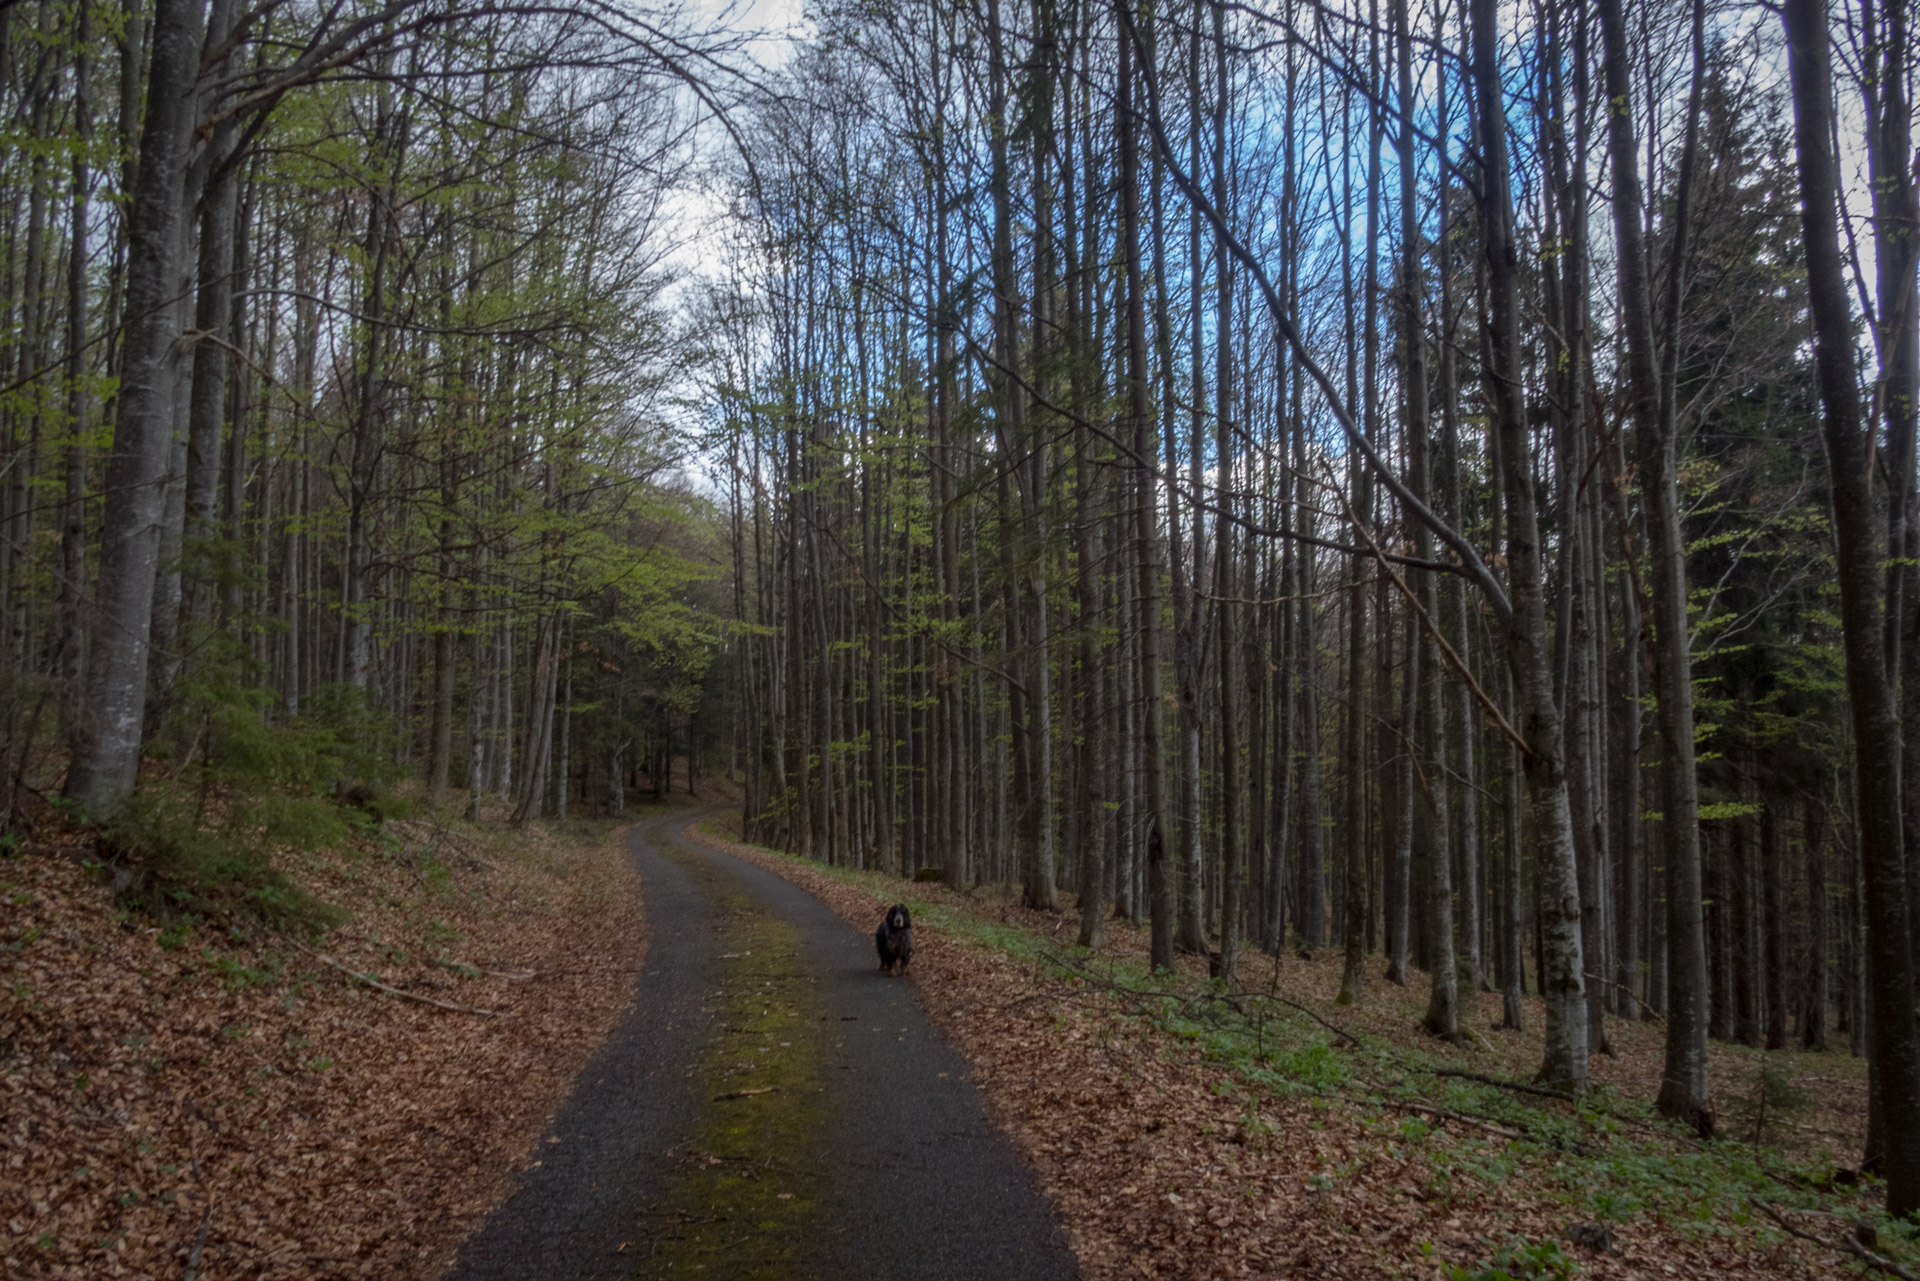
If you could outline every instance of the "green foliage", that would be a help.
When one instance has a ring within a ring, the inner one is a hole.
[[[1256,1069],[1258,1078],[1263,1083],[1293,1092],[1322,1093],[1342,1089],[1349,1083],[1350,1073],[1347,1065],[1333,1049],[1325,1035],[1319,1035],[1296,1047],[1272,1051]]]
[[[202,825],[196,797],[178,789],[152,785],[130,799],[104,833],[107,847],[136,870],[123,898],[130,904],[166,916],[182,912],[211,916],[239,914],[256,917],[279,929],[310,934],[344,919],[344,914],[303,891],[271,863],[266,848],[229,830],[208,830]]]
[[[1790,1072],[1773,1056],[1760,1056],[1736,1089],[1727,1092],[1726,1099],[1733,1133],[1745,1133],[1751,1143],[1757,1145],[1765,1142],[1769,1126],[1779,1126],[1804,1110],[1810,1102],[1808,1095],[1796,1086]]]
[[[1506,1244],[1498,1248],[1491,1257],[1471,1266],[1444,1265],[1448,1281],[1565,1281],[1573,1275],[1576,1265],[1564,1252],[1557,1241],[1530,1241],[1523,1237],[1514,1237]]]
[[[238,991],[272,983],[278,976],[281,967],[276,957],[268,953],[261,954],[259,965],[249,965],[227,956],[215,954],[210,948],[203,953],[209,971],[225,979],[231,989]]]
[[[408,803],[386,790],[401,771],[396,765],[398,730],[390,718],[370,708],[363,690],[327,685],[314,690],[300,716],[274,717],[269,693],[247,682],[252,656],[213,636],[202,662],[176,684],[159,753],[175,762],[167,780],[147,783],[107,825],[106,848],[134,872],[122,899],[163,916],[251,916],[279,929],[311,934],[343,918],[341,913],[305,892],[273,864],[272,851],[340,847],[361,831],[408,812]],[[159,941],[164,948],[184,945],[190,925],[179,919],[168,924]],[[236,974],[227,977],[243,985],[255,979]]]

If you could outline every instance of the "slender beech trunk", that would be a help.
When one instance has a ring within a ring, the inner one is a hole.
[[[1785,1049],[1787,1044],[1788,998],[1785,968],[1786,928],[1782,857],[1779,836],[1779,816],[1776,807],[1762,799],[1760,846],[1762,897],[1762,933],[1765,985],[1764,1030],[1766,1049]]]
[[[1134,107],[1133,36],[1130,18],[1124,14],[1118,33],[1118,120],[1122,217],[1122,248],[1126,281],[1127,375],[1135,468],[1134,536],[1138,579],[1138,618],[1141,722],[1140,744],[1145,766],[1145,821],[1148,891],[1151,926],[1150,958],[1154,968],[1173,968],[1172,910],[1165,817],[1166,805],[1163,748],[1163,709],[1158,631],[1160,559],[1157,544],[1157,485],[1150,462],[1155,456],[1149,403],[1143,281],[1140,260],[1138,120]]]
[[[1804,1049],[1827,1051],[1827,1010],[1829,995],[1829,910],[1825,855],[1825,820],[1817,801],[1810,795],[1802,800],[1802,838],[1805,856],[1808,905],[1808,961],[1801,1018],[1801,1042]]]
[[[1686,543],[1678,504],[1672,391],[1656,374],[1649,271],[1643,236],[1637,148],[1630,104],[1634,101],[1621,0],[1599,0],[1609,124],[1619,282],[1651,572],[1652,616],[1656,648],[1656,729],[1661,761],[1659,789],[1663,817],[1659,827],[1666,873],[1667,1013],[1665,1063],[1658,1105],[1661,1113],[1710,1137],[1715,1126],[1707,1055],[1708,989],[1702,909],[1701,862],[1687,607]],[[1675,220],[1675,237],[1686,234],[1685,209],[1697,136],[1702,53],[1696,29],[1695,77]],[[1682,241],[1668,270],[1676,276],[1684,265]]]
[[[1481,191],[1483,252],[1487,267],[1489,311],[1487,322],[1492,362],[1487,374],[1488,399],[1501,449],[1501,476],[1506,512],[1508,591],[1512,607],[1505,634],[1526,751],[1525,773],[1540,889],[1546,1020],[1545,1048],[1539,1079],[1580,1090],[1588,1081],[1588,1048],[1579,903],[1560,714],[1552,696],[1542,559],[1520,364],[1517,252],[1513,232],[1503,84],[1499,67],[1496,0],[1470,0],[1474,73],[1482,140]]]
[[[1078,749],[1075,783],[1075,809],[1078,844],[1079,946],[1096,949],[1103,941],[1108,873],[1103,787],[1107,765],[1105,692],[1109,665],[1102,661],[1098,621],[1101,617],[1100,498],[1095,478],[1094,435],[1089,425],[1091,356],[1099,347],[1089,343],[1083,253],[1095,251],[1097,230],[1090,216],[1083,230],[1081,201],[1094,204],[1094,190],[1080,186],[1074,128],[1068,127],[1060,132],[1065,155],[1061,164],[1065,269],[1065,331],[1072,416],[1075,420],[1075,549],[1076,565]],[[1064,82],[1065,106],[1071,119],[1076,82],[1070,77]]]
[[[1853,733],[1859,809],[1858,840],[1865,884],[1866,947],[1871,959],[1868,998],[1871,1006],[1870,1083],[1888,1134],[1902,1137],[1879,1154],[1887,1181],[1889,1213],[1904,1216],[1920,1209],[1920,1119],[1920,1030],[1915,1024],[1913,959],[1901,815],[1900,724],[1886,661],[1879,569],[1883,555],[1874,525],[1872,430],[1862,410],[1853,357],[1853,328],[1839,238],[1830,56],[1825,0],[1784,0],[1783,13],[1788,44],[1811,319],[1830,483],[1843,632],[1844,662]]]
[[[230,332],[234,299],[236,184],[234,166],[228,163],[237,142],[238,122],[231,115],[213,128],[198,166],[206,170],[205,187],[199,194],[198,270],[187,436],[186,502],[183,553],[188,563],[182,590],[182,633],[190,647],[202,640],[190,630],[204,627],[214,605],[216,581],[226,567],[213,553],[220,486],[220,468],[227,417],[229,374],[233,358],[224,340]],[[215,0],[209,10],[206,44],[211,48],[225,42],[235,19],[233,0]],[[223,79],[232,75],[238,56],[232,53],[212,72]],[[203,106],[217,105],[218,99],[209,92]]]
[[[1426,1027],[1436,1035],[1452,1041],[1460,1036],[1454,941],[1453,889],[1451,871],[1446,740],[1443,723],[1442,665],[1430,639],[1425,636],[1409,650],[1406,680],[1421,691],[1405,730],[1410,740],[1429,744],[1420,822],[1432,844],[1426,862],[1427,879],[1422,888],[1432,960]],[[1416,192],[1417,168],[1413,131],[1403,127],[1398,131],[1401,215],[1401,347],[1404,429],[1411,487],[1425,498],[1433,495],[1426,367],[1424,278]],[[1414,108],[1411,28],[1406,0],[1392,0],[1392,18],[1397,51],[1398,94],[1404,118],[1411,118]],[[1430,619],[1439,621],[1438,584],[1429,572],[1417,579],[1421,607]],[[1432,556],[1432,536],[1424,524],[1413,525],[1413,555],[1424,560]]]
[[[85,628],[82,605],[86,582],[86,510],[87,449],[83,443],[88,429],[92,398],[87,386],[88,236],[90,172],[87,156],[92,137],[90,91],[91,0],[76,0],[74,71],[73,158],[67,332],[68,445],[65,450],[65,495],[60,515],[61,555],[58,594],[61,627],[59,684],[62,731],[70,746],[76,741],[84,665]]]
[[[1372,568],[1367,555],[1354,554],[1346,567],[1351,577],[1343,611],[1347,637],[1343,735],[1344,851],[1341,896],[1343,967],[1338,999],[1343,1005],[1355,999],[1364,982],[1365,932],[1368,920],[1367,901],[1368,812],[1366,743],[1372,716],[1368,696],[1368,616],[1366,584]],[[1361,337],[1355,329],[1355,314],[1364,316],[1365,363],[1370,372],[1376,359],[1376,270],[1378,187],[1373,171],[1378,155],[1374,129],[1377,112],[1368,110],[1370,144],[1364,239],[1365,280],[1361,307],[1344,307],[1346,353],[1346,397],[1348,406],[1362,405],[1362,426],[1371,441],[1378,436],[1377,402],[1371,376],[1362,376]],[[1362,546],[1373,523],[1371,471],[1357,451],[1348,451],[1351,542]],[[1340,145],[1342,179],[1341,206],[1338,217],[1343,293],[1355,297],[1351,223],[1352,185],[1350,133]],[[1351,130],[1352,117],[1350,98],[1341,98],[1343,129]]]
[[[1221,599],[1216,612],[1217,663],[1220,698],[1221,815],[1220,976],[1231,986],[1235,982],[1239,943],[1244,854],[1241,764],[1243,710],[1239,626],[1243,614],[1230,600],[1240,592],[1234,535],[1235,440],[1234,367],[1232,344],[1234,309],[1232,262],[1224,243],[1214,242],[1214,268],[1216,292],[1214,398],[1220,512],[1216,520],[1216,580]],[[1214,204],[1223,211],[1229,207],[1227,133],[1230,80],[1223,2],[1210,3],[1217,89],[1212,110],[1212,179]]]
[[[101,574],[97,602],[98,625],[90,631],[85,691],[65,794],[90,816],[104,817],[116,810],[133,788],[139,755],[148,673],[148,651],[165,477],[173,448],[172,411],[174,348],[178,334],[172,307],[182,220],[186,217],[183,175],[194,104],[191,92],[198,67],[198,8],[185,0],[156,0],[150,42],[152,52],[147,115],[141,139],[139,169],[130,212],[125,313],[114,442],[107,469],[107,489],[117,497],[105,510],[101,538]]]

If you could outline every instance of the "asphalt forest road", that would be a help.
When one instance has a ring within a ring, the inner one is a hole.
[[[1075,1262],[1031,1175],[990,1125],[962,1058],[932,1027],[909,981],[881,974],[872,942],[796,885],[687,838],[685,810],[635,828],[628,841],[643,883],[651,941],[631,1012],[583,1072],[511,1196],[464,1245],[451,1279],[680,1277],[779,1278],[902,1276],[918,1281],[1074,1278]]]

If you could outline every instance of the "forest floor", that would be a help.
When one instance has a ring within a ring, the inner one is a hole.
[[[493,812],[481,824],[418,817],[363,829],[344,847],[310,854],[276,851],[272,861],[296,888],[330,906],[335,928],[296,939],[248,917],[137,910],[95,844],[43,808],[26,840],[0,856],[0,1271],[10,1278],[434,1277],[501,1196],[578,1071],[626,1008],[646,945],[639,886],[616,825],[603,821],[512,830]]]
[[[1468,1045],[1448,1046],[1422,1033],[1423,975],[1404,990],[1375,977],[1356,1005],[1336,1005],[1341,958],[1244,956],[1237,995],[1206,979],[1205,958],[1185,958],[1174,976],[1147,973],[1146,930],[1115,921],[1098,953],[1076,948],[1071,895],[1057,914],[1024,910],[1008,887],[953,888],[809,863],[739,842],[738,822],[710,821],[697,834],[809,888],[848,921],[871,928],[891,901],[905,901],[916,913],[915,981],[930,1013],[967,1056],[991,1112],[1033,1166],[1068,1231],[1086,1277],[1432,1277],[1450,1281],[1525,1281],[1536,1278],[1792,1278],[1876,1273],[1861,1252],[1911,1266],[1913,1242],[1899,1226],[1879,1223],[1877,1184],[1849,1185],[1865,1122],[1865,1064],[1842,1054],[1769,1053],[1715,1043],[1712,1053],[1722,1138],[1704,1145],[1653,1117],[1664,1031],[1657,1023],[1609,1021],[1614,1054],[1594,1056],[1595,1090],[1577,1105],[1524,1092],[1541,1053],[1541,1003],[1528,998],[1529,1032],[1500,1031],[1498,995],[1465,995]]]
[[[953,888],[802,862],[738,842],[738,824],[713,819],[695,833],[808,889],[863,932],[896,900],[918,915],[914,986],[935,1021],[967,1058],[992,1115],[1037,1174],[1090,1281],[1122,1277],[1540,1278],[1799,1277],[1868,1274],[1864,1252],[1915,1267],[1907,1231],[1879,1220],[1877,1184],[1846,1185],[1864,1124],[1865,1065],[1842,1054],[1769,1053],[1716,1043],[1712,1054],[1723,1139],[1703,1146],[1652,1118],[1663,1031],[1656,1023],[1610,1022],[1615,1055],[1595,1057],[1596,1091],[1576,1106],[1489,1082],[1525,1083],[1540,1055],[1540,1006],[1528,1001],[1529,1033],[1498,1030],[1498,996],[1466,997],[1467,1046],[1443,1046],[1418,1031],[1425,995],[1375,979],[1355,1006],[1335,1005],[1340,958],[1244,957],[1238,994],[1208,982],[1204,958],[1185,958],[1174,976],[1147,973],[1145,930],[1115,921],[1098,953],[1075,949],[1071,895],[1057,914],[1024,910],[1006,887]],[[325,935],[289,936],[247,918],[139,910],[97,848],[44,809],[24,842],[0,850],[0,1270],[7,1277],[436,1277],[511,1187],[583,1066],[621,1020],[647,949],[645,914],[620,827],[601,821],[510,831],[495,813],[480,824],[422,817],[366,828],[338,850],[274,856],[296,886],[348,915]],[[631,822],[697,810],[676,795],[670,809],[636,808]]]

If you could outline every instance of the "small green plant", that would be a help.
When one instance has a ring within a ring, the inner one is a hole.
[[[1742,1120],[1750,1125],[1750,1141],[1755,1147],[1765,1142],[1769,1125],[1778,1126],[1804,1110],[1809,1102],[1808,1095],[1796,1086],[1788,1067],[1770,1055],[1763,1056],[1747,1077],[1747,1088],[1736,1106]]]
[[[230,989],[238,991],[271,983],[276,976],[278,968],[270,958],[262,957],[260,965],[252,965],[224,956],[213,956],[209,953],[208,970],[226,980]]]
[[[1257,1096],[1250,1092],[1248,1096],[1242,1120],[1242,1130],[1245,1138],[1251,1142],[1262,1140],[1271,1132],[1272,1127],[1259,1113],[1257,1105]]]
[[[1296,1088],[1302,1087],[1315,1093],[1340,1089],[1348,1083],[1350,1071],[1323,1036],[1296,1047],[1272,1052],[1265,1066],[1267,1071]]]
[[[163,950],[177,951],[184,947],[191,937],[193,925],[191,916],[183,916],[159,931],[156,941]]]
[[[1523,1237],[1514,1237],[1505,1245],[1497,1249],[1489,1259],[1483,1259],[1472,1265],[1444,1265],[1448,1281],[1568,1281],[1575,1269],[1575,1262],[1567,1256],[1557,1241],[1530,1241]]]

